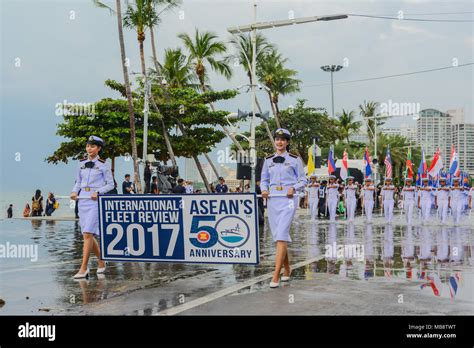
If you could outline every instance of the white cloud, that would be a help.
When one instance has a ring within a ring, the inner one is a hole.
[[[438,39],[440,39],[447,38],[443,35],[437,34],[422,28],[412,25],[404,23],[400,23],[403,21],[396,21],[392,23],[391,27],[392,31],[399,33],[404,33],[410,35],[418,35],[419,37],[423,36],[427,38]]]

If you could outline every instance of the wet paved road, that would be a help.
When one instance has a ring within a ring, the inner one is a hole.
[[[474,219],[465,218],[460,226],[420,226],[417,221],[411,226],[407,226],[399,214],[391,225],[386,226],[380,217],[368,226],[360,216],[353,225],[342,221],[332,225],[325,221],[311,222],[302,210],[295,220],[292,229],[293,242],[290,246],[290,262],[301,266],[293,270],[291,282],[278,289],[268,289],[268,283],[273,264],[274,251],[269,231],[265,229],[260,237],[261,253],[260,264],[256,266],[240,265],[198,265],[118,262],[110,263],[107,273],[100,277],[95,274],[96,263],[92,257],[92,275],[88,280],[76,281],[71,278],[79,267],[82,248],[81,236],[77,222],[59,221],[0,220],[0,244],[38,245],[38,258],[36,263],[24,258],[0,258],[0,298],[6,302],[0,309],[0,315],[13,314],[51,315],[58,314],[120,314],[131,315],[180,314],[184,315],[205,314],[474,314],[474,280],[473,247]]]

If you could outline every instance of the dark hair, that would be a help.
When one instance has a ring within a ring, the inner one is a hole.
[[[41,196],[41,192],[38,188],[35,193],[35,199],[37,199]]]
[[[158,179],[157,178],[157,176],[152,176],[152,180]]]
[[[125,178],[128,177],[130,177],[130,174],[125,174]]]
[[[181,178],[177,180],[177,183],[180,184],[184,182],[185,181]]]

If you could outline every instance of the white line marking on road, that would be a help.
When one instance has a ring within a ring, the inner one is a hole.
[[[266,274],[256,277],[241,283],[239,283],[229,287],[191,301],[187,303],[165,310],[159,312],[155,315],[176,315],[185,311],[196,307],[215,300],[257,283],[261,282],[270,278],[273,276],[273,272],[271,272]],[[323,258],[323,256],[319,256],[303,261],[302,261],[290,266],[293,270],[307,265],[318,261]]]

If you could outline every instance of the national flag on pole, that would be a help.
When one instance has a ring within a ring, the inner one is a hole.
[[[438,148],[434,155],[433,159],[429,168],[428,173],[430,176],[435,177],[443,167],[443,163],[441,153],[439,148]]]
[[[458,287],[458,283],[459,279],[460,279],[458,274],[455,274],[455,276],[450,276],[449,279],[449,286],[451,298],[453,299],[457,293]]]
[[[336,170],[336,167],[333,154],[333,148],[331,145],[330,150],[328,156],[328,173],[329,175],[333,174]]]
[[[459,164],[457,151],[456,153],[455,149],[453,144],[451,151],[450,162],[449,171],[449,175],[451,180],[451,182],[453,177],[456,177],[460,175],[460,169]]]
[[[315,169],[315,165],[313,159],[314,147],[313,145],[309,148],[308,155],[308,167],[307,165],[308,175],[309,175],[313,173]]]
[[[369,152],[367,147],[366,147],[364,155],[365,176],[365,178],[367,178],[371,176],[372,172],[371,165],[371,161]]]
[[[346,180],[349,174],[348,163],[348,156],[345,148],[343,155],[342,164],[340,171],[340,176],[342,180]]]
[[[386,177],[388,178],[392,178],[392,162],[390,153],[390,149],[391,148],[387,147],[386,155],[384,161],[384,162],[386,169]]]
[[[411,148],[408,148],[407,158],[406,163],[406,168],[405,177],[413,179],[413,166],[412,161]]]
[[[426,177],[427,176],[426,171],[427,173],[427,166],[425,157],[424,153],[424,149],[422,147],[422,155],[419,167],[417,173],[416,184],[417,186],[421,186],[422,182],[422,179]]]

